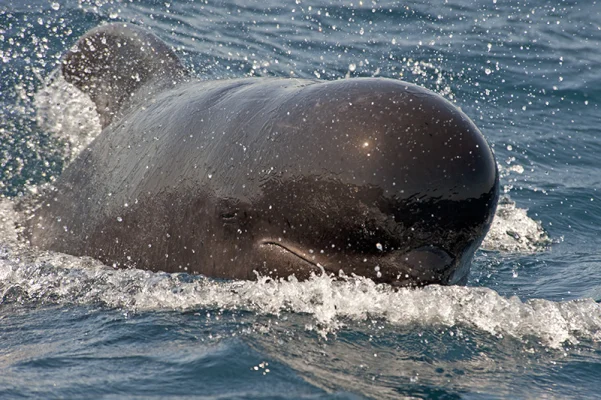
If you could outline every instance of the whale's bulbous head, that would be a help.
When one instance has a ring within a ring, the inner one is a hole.
[[[295,149],[284,153],[290,158],[283,170],[261,180],[260,198],[253,200],[254,215],[253,228],[254,244],[259,254],[259,272],[279,276],[295,275],[302,278],[322,268],[331,273],[354,274],[397,285],[456,284],[466,282],[472,257],[488,230],[493,218],[498,196],[498,173],[493,153],[481,133],[465,114],[438,95],[413,85],[386,80],[362,80],[329,83],[314,89],[327,91],[327,96],[307,95],[308,102],[315,101],[315,105],[301,104],[302,115],[294,115],[295,106],[290,105],[290,120],[278,121],[273,130],[278,131],[278,124],[290,127],[296,120],[298,127],[295,138],[288,137],[285,143]]]
[[[115,23],[96,28],[83,35],[61,61],[63,78],[89,95],[96,105],[105,131],[68,167],[59,180],[57,192],[37,212],[28,233],[32,243],[43,248],[96,257],[107,263],[168,271],[186,271],[221,278],[254,278],[253,269],[266,276],[307,278],[313,272],[354,274],[397,285],[452,284],[466,280],[471,258],[484,237],[493,218],[498,195],[498,175],[492,151],[474,124],[457,107],[430,91],[411,84],[390,79],[351,79],[328,82],[288,79],[249,79],[209,82],[190,79],[171,48],[149,32],[129,24]]]

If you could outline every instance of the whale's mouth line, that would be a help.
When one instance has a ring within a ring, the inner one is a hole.
[[[259,247],[274,247],[281,251],[284,251],[293,255],[308,264],[315,269],[316,272],[323,271],[325,270],[323,265],[319,264],[314,261],[309,259],[305,256],[301,254],[297,251],[279,242],[274,241],[270,240],[265,240],[260,243]]]

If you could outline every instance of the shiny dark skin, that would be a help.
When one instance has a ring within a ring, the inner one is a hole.
[[[166,52],[157,38],[134,27],[120,24],[99,28],[78,43],[80,49],[65,56],[64,76],[94,98],[106,129],[66,170],[29,223],[28,237],[35,246],[71,254],[93,256],[110,265],[174,272],[197,273],[216,278],[255,279],[255,272],[274,277],[308,278],[311,273],[355,274],[397,286],[465,283],[473,255],[490,227],[498,197],[498,175],[494,155],[479,130],[459,109],[435,93],[405,82],[387,79],[352,79],[327,82],[290,79],[244,79],[205,82],[189,78],[170,52],[162,64],[159,56]],[[115,78],[119,62],[133,59],[137,68],[148,62],[156,63],[144,79],[120,91],[124,79]],[[102,35],[134,45],[114,49],[110,43],[100,59],[95,58],[98,46],[87,46]],[[136,40],[144,41],[156,56],[140,61]],[[101,67],[110,62],[112,74]]]

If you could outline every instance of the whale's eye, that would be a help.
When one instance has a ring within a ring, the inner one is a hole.
[[[235,211],[230,211],[222,213],[220,216],[222,220],[227,221],[232,221],[236,219],[238,215],[238,210],[233,210]]]
[[[236,229],[234,230],[248,228],[252,218],[251,214],[249,212],[249,207],[247,204],[236,199],[226,198],[220,199],[216,206],[216,211],[215,209],[216,216],[223,224]]]

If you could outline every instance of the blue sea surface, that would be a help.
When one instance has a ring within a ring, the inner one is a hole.
[[[224,0],[188,1],[121,0],[0,0],[0,371],[0,398],[59,398],[354,399],[365,398],[505,399],[523,398],[601,398],[601,6],[597,1],[487,0],[410,1]],[[245,77],[293,77],[330,80],[377,76],[399,79],[425,86],[452,101],[473,119],[492,145],[501,171],[502,202],[491,233],[476,256],[467,286],[393,290],[361,278],[339,281],[320,275],[306,282],[259,280],[255,282],[218,281],[195,276],[112,269],[93,260],[34,250],[17,239],[19,216],[12,206],[57,177],[94,129],[94,110],[73,92],[49,79],[63,55],[85,31],[108,21],[126,21],[149,29],[174,49],[185,65],[203,80]]]

